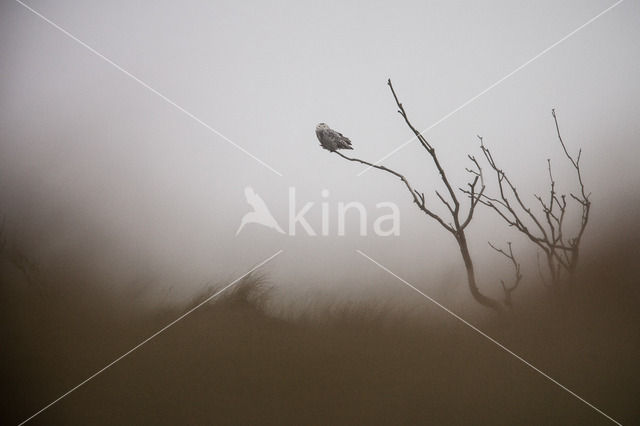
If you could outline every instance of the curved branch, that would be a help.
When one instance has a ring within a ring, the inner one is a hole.
[[[387,172],[397,177],[401,180],[412,195],[414,201],[423,212],[434,219],[449,232],[455,234],[455,229],[445,223],[441,217],[426,207],[426,204],[424,194],[414,189],[405,176],[387,167],[380,165],[376,165],[367,161],[352,157],[349,157],[337,151],[331,151],[349,161],[356,162]]]

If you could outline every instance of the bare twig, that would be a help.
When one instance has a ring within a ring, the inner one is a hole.
[[[511,307],[513,306],[512,299],[512,292],[517,288],[521,281],[523,277],[521,273],[521,265],[517,262],[513,253],[512,247],[512,243],[508,241],[508,252],[495,246],[490,242],[488,242],[489,246],[493,249],[507,258],[513,264],[515,277],[511,285],[507,286],[503,280],[501,280],[501,284],[504,292],[505,298],[504,302],[506,306]]]

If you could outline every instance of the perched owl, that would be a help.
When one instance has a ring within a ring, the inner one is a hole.
[[[340,133],[330,128],[327,124],[323,123],[319,123],[316,127],[316,134],[321,146],[325,149],[333,152],[339,149],[353,149],[351,145],[351,141]]]

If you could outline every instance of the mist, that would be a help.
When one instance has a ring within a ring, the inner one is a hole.
[[[463,317],[495,325],[495,316],[471,297],[458,245],[448,232],[418,209],[400,180],[382,171],[347,162],[320,147],[313,129],[322,121],[352,139],[354,156],[374,163],[414,136],[400,115],[386,81],[390,77],[410,118],[434,147],[455,189],[468,183],[469,154],[481,159],[479,135],[531,205],[538,205],[534,195],[548,192],[547,158],[551,160],[559,192],[575,192],[577,178],[558,141],[551,109],[555,109],[567,148],[574,156],[581,150],[582,175],[593,206],[581,250],[585,267],[602,258],[617,258],[620,247],[635,247],[640,199],[639,143],[640,6],[632,1],[618,5],[520,69],[524,64],[613,4],[607,1],[555,2],[367,2],[206,2],[170,3],[74,1],[33,1],[0,3],[0,218],[3,246],[3,302],[19,313],[30,297],[53,298],[56,309],[83,302],[110,317],[138,321],[137,338],[214,290],[233,282],[282,249],[281,253],[256,271],[269,285],[267,303],[250,305],[268,321],[324,320],[337,312],[387,312],[400,324],[434,320],[448,331],[446,315],[440,319],[437,307],[362,255],[359,251]],[[500,280],[511,279],[511,265],[486,244],[512,245],[525,277],[514,295],[515,305],[533,311],[546,292],[539,278],[535,246],[489,209],[479,206],[467,233],[481,292],[502,298]],[[415,140],[381,163],[404,174],[440,215],[448,214],[433,191],[445,191],[430,158]],[[239,230],[243,216],[253,210],[244,192],[249,187],[260,196],[283,232],[251,222]],[[398,206],[398,232],[382,236],[375,232],[376,220],[391,212],[382,205]],[[344,214],[344,232],[340,232],[341,206],[358,202],[367,214],[364,223],[355,208]],[[568,209],[567,232],[579,228],[580,213],[574,204]],[[311,202],[304,219],[316,235],[291,218]],[[29,336],[29,326],[15,319],[15,327]],[[22,400],[24,414],[38,408]],[[495,183],[487,178],[487,190],[495,194]]]
[[[153,16],[144,5],[85,3],[32,3],[40,12],[280,172],[280,177],[16,3],[3,4],[2,83],[2,195],[7,227],[41,236],[35,245],[44,264],[51,255],[71,259],[88,245],[100,246],[98,257],[123,273],[181,277],[182,287],[175,295],[189,297],[203,279],[241,273],[282,247],[287,254],[274,265],[279,281],[296,285],[287,272],[304,261],[304,280],[322,285],[327,281],[359,281],[350,265],[357,261],[354,249],[365,247],[411,278],[458,267],[456,248],[436,223],[423,219],[399,183],[375,170],[356,176],[363,169],[320,151],[312,128],[322,120],[350,136],[360,157],[375,161],[412,136],[396,112],[385,82],[392,76],[405,105],[423,129],[602,9],[604,2],[556,5],[552,17],[544,7],[501,4],[495,7],[406,3],[393,8],[372,5],[364,9],[348,3],[337,6],[270,5],[236,6],[229,3],[154,6]],[[596,204],[593,229],[605,225],[619,205],[637,199],[637,108],[639,55],[633,44],[637,6],[626,5],[569,40],[427,133],[459,187],[465,184],[466,153],[478,154],[477,133],[482,135],[521,186],[532,192],[545,190],[545,158],[556,159],[557,180],[571,189],[574,177],[560,155],[549,110],[557,108],[570,149],[583,148],[585,177]],[[338,202],[361,201],[373,216],[376,202],[392,201],[402,209],[400,237],[359,238],[357,222],[347,229],[349,235],[308,238],[303,229],[300,236],[285,238],[254,226],[235,236],[240,220],[248,210],[242,190],[251,185],[286,227],[289,187],[296,187],[299,202],[317,202],[307,219],[318,229],[321,190],[328,189],[333,210]],[[411,144],[386,162],[405,173],[431,197],[434,174],[418,144]],[[472,243],[482,251],[495,226],[489,214],[473,225]],[[427,262],[417,262],[406,254],[418,250]],[[496,241],[513,239],[506,230]],[[333,276],[326,280],[326,264],[330,264]]]

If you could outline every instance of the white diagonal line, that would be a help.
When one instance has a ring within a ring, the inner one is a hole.
[[[284,176],[280,172],[242,147],[214,128],[160,92],[113,61],[90,46],[54,22],[20,0],[16,0],[16,2],[73,40],[129,77],[162,99],[166,102],[185,114],[198,123],[238,149],[271,171],[279,176]]]
[[[117,358],[75,386],[23,421],[18,425],[20,426],[26,423],[46,410],[70,394],[108,369],[171,327],[225,291],[256,270],[270,261],[283,252],[283,249],[279,251],[252,268],[248,271],[221,289],[181,315],[177,318]]]
[[[432,129],[485,94],[541,57],[557,46],[565,41],[598,19],[605,14],[625,1],[626,0],[618,0],[618,1],[595,16],[554,43],[503,77],[456,108],[448,113],[431,125],[420,132],[422,134]],[[383,161],[390,157],[417,139],[415,135],[413,137],[400,145],[373,163],[374,165],[378,165]],[[356,175],[360,176],[372,168],[371,166],[368,166]]]
[[[364,257],[427,299],[461,322],[481,335],[535,371],[567,392],[599,413],[614,423],[621,426],[620,423],[574,392],[517,354],[487,334],[452,311],[435,300],[375,260],[360,250],[355,251]]]

